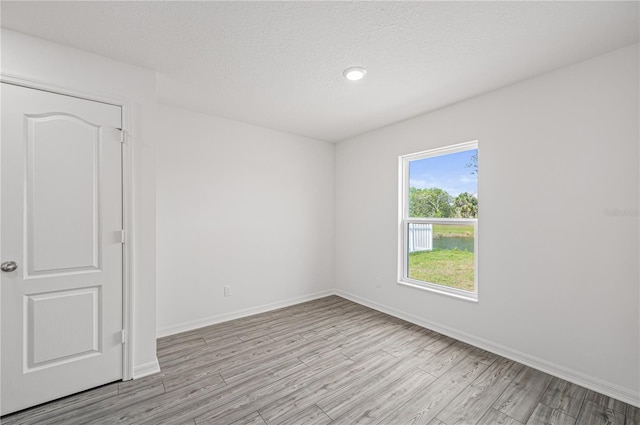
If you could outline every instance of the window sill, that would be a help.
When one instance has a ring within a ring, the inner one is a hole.
[[[428,283],[422,283],[399,280],[398,284],[410,287],[421,290],[423,290],[451,297],[460,299],[471,302],[478,303],[478,297],[477,293],[473,293],[465,291],[458,290],[453,288],[448,288],[440,285],[436,285]]]

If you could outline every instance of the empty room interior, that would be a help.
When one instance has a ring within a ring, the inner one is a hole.
[[[640,425],[640,1],[505,2],[197,1],[4,1],[0,2],[1,198],[1,424],[335,425],[339,424],[430,425]]]

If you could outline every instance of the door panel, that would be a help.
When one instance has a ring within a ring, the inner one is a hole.
[[[58,115],[26,116],[27,136],[27,197],[26,215],[28,248],[26,269],[29,275],[56,272],[64,272],[74,269],[99,269],[99,206],[98,185],[100,128],[71,115]],[[65,246],[61,250],[60,241],[65,241]]]
[[[121,108],[117,106],[1,83],[2,116],[1,161],[1,208],[0,217],[2,262],[16,261],[18,270],[0,273],[2,343],[1,374],[2,415],[122,378],[122,242],[117,236],[122,228],[122,146],[120,142]]]
[[[57,363],[72,360],[81,356],[100,354],[100,345],[99,307],[100,303],[98,286],[76,290],[67,290],[26,296],[25,300],[27,304],[25,314],[26,358],[25,372],[37,368],[55,366]],[[64,314],[71,311],[73,314]]]

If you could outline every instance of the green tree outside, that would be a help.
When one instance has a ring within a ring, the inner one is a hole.
[[[410,199],[409,212],[411,217],[421,217],[444,218],[451,217],[455,214],[452,204],[453,198],[444,190],[437,188],[419,189],[412,187],[410,189]]]
[[[418,189],[411,186],[410,191],[409,213],[411,217],[446,218],[476,218],[478,211],[478,200],[476,196],[467,192],[460,193],[457,197],[453,197],[444,190],[439,188]]]
[[[463,192],[458,195],[454,200],[454,207],[456,212],[456,216],[462,218],[477,218],[478,210],[478,199],[473,195],[467,192]]]

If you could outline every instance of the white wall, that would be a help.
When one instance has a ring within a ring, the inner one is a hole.
[[[130,238],[134,259],[132,281],[134,291],[133,344],[134,376],[143,375],[157,370],[155,335],[155,291],[155,142],[156,120],[155,73],[64,46],[4,29],[1,30],[2,73],[45,83],[76,92],[129,101],[132,107],[130,135],[130,141],[133,152],[133,221],[135,233]]]
[[[158,334],[165,335],[327,294],[333,286],[334,145],[327,143],[165,105],[158,105],[158,174],[157,211],[158,257],[157,269],[158,281]],[[223,297],[223,286],[231,286],[231,297]]]
[[[336,154],[336,287],[341,294],[404,317],[630,402],[640,403],[639,252],[639,121],[638,44],[337,144]],[[477,304],[397,284],[398,155],[479,139],[479,300]],[[614,217],[604,213],[608,209],[628,209],[632,215]],[[383,277],[383,288],[375,288],[375,277]]]

